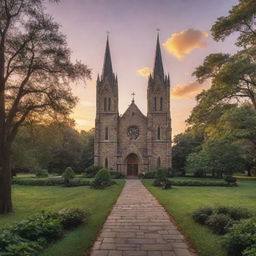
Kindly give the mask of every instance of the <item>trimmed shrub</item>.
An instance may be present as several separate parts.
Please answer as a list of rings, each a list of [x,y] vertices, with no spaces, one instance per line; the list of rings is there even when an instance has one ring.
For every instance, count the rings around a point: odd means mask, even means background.
[[[90,165],[92,166],[90,166],[87,168],[85,170],[84,176],[88,178],[90,178],[95,177],[95,176],[100,169],[102,169],[102,167],[98,166]]]
[[[163,186],[166,181],[167,177],[166,178],[166,173],[163,169],[159,168],[160,169],[157,169],[155,176],[155,180],[154,180],[152,185],[155,186]]]
[[[102,189],[109,186],[113,184],[110,173],[107,168],[102,168],[95,176],[95,178],[91,185],[94,188],[98,189]]]
[[[69,209],[62,209],[62,210],[58,212],[59,218],[60,216],[61,224],[63,225],[64,229],[68,229],[73,228],[85,222],[87,216],[86,212],[82,209],[78,208],[73,208]]]
[[[13,180],[13,184],[21,185],[40,186],[54,186],[63,185],[64,183],[64,179],[62,178],[50,178],[45,180],[37,179],[24,179],[18,178],[20,179],[15,179]],[[80,186],[90,186],[91,184],[91,182],[89,180],[77,179],[76,178],[72,180],[71,179],[68,185],[69,187]]]
[[[64,172],[62,176],[64,178],[64,182],[66,186],[69,186],[70,180],[74,179],[75,178],[75,174],[74,170],[70,167],[67,167]]]
[[[171,181],[167,179],[166,179],[163,184],[162,187],[162,189],[171,189],[172,185],[171,186]]]
[[[219,214],[224,214],[230,216],[233,220],[237,220],[244,219],[252,217],[252,213],[247,209],[246,208],[234,207],[229,207],[221,206],[216,208],[216,213]]]
[[[48,177],[48,170],[44,169],[39,169],[38,171],[37,169],[36,176],[36,177],[40,178],[44,178]]]
[[[228,252],[228,256],[241,256],[242,254],[248,256],[253,256],[256,254],[250,254],[249,255],[250,251],[255,252],[256,244],[256,220],[254,219],[247,219],[249,220],[244,220],[239,223],[235,224],[230,228],[230,232],[224,236],[223,245],[227,250]]]
[[[192,215],[192,217],[194,220],[196,222],[203,225],[207,220],[209,216],[213,214],[214,211],[212,207],[207,207],[208,206],[204,207],[201,207],[194,211]]]
[[[230,185],[237,185],[237,182],[236,184],[237,179],[234,177],[230,175],[226,176],[224,180]]]
[[[125,178],[125,175],[123,173],[114,171],[110,171],[111,178],[114,179],[121,179]]]
[[[141,178],[147,179],[151,179],[155,178],[156,174],[156,172],[154,171],[152,172],[148,172],[144,173],[143,177]]]
[[[223,214],[216,214],[216,213],[214,214],[209,216],[206,221],[205,224],[216,234],[224,234],[227,232],[228,228],[230,228],[233,223],[233,221],[230,217],[230,216]]]
[[[216,182],[212,181],[214,182],[208,181],[178,181],[172,180],[171,183],[174,186],[217,186],[224,187],[228,186],[226,182]]]

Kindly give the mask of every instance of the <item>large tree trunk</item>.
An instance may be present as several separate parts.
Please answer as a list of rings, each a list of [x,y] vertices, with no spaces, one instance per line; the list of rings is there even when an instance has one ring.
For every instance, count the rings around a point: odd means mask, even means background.
[[[3,214],[8,213],[12,211],[11,189],[11,178],[10,159],[10,151],[1,145],[0,148],[0,214]]]

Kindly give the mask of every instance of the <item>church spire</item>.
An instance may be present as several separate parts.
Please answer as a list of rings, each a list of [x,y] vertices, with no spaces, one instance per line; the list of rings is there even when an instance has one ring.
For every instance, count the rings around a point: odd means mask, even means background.
[[[107,36],[106,48],[105,53],[103,68],[102,76],[103,80],[106,78],[112,79],[114,75],[113,74],[112,64],[110,51],[109,42],[109,36]]]
[[[163,67],[161,51],[159,39],[159,34],[158,32],[157,38],[156,51],[155,56],[155,60],[153,74],[153,79],[156,79],[157,77],[161,79],[162,81],[164,78],[164,71]]]

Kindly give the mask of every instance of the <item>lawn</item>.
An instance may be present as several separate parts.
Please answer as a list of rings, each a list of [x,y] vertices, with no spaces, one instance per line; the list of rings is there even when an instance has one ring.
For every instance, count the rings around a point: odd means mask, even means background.
[[[124,183],[124,180],[118,180],[117,184],[104,190],[95,190],[85,186],[81,187],[75,187],[67,188],[59,186],[49,186],[45,187],[33,186],[21,186],[17,185],[13,186],[13,194],[14,212],[6,216],[0,216],[0,228],[17,221],[24,219],[33,214],[42,210],[58,210],[63,208],[76,207],[83,208],[89,212],[90,216],[87,224],[82,225],[73,231],[68,233],[60,240],[53,244],[40,255],[43,256],[54,256],[58,255],[65,256],[82,256],[89,249],[96,237],[97,233],[100,229],[113,205],[116,201],[120,193]]]
[[[228,206],[246,207],[256,214],[256,209],[255,205],[256,199],[256,179],[250,178],[238,179],[239,187],[174,187],[170,190],[163,190],[160,188],[151,186],[153,180],[144,180],[143,183],[165,208],[174,219],[183,232],[184,232],[194,248],[196,248],[201,256],[226,256],[226,253],[221,246],[221,237],[212,233],[209,229],[194,222],[191,216],[192,212],[199,207],[208,205],[211,206],[219,206],[223,205]],[[184,180],[184,178],[179,178],[179,180]]]

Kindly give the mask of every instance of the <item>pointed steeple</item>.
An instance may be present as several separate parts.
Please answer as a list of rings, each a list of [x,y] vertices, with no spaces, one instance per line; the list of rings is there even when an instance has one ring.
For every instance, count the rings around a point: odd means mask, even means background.
[[[103,68],[102,77],[103,80],[107,78],[111,79],[109,80],[113,79],[114,74],[113,73],[111,57],[109,43],[109,37],[107,36],[106,48],[105,53]]]
[[[158,32],[157,38],[156,51],[155,56],[155,60],[153,73],[153,77],[154,79],[159,78],[162,80],[164,79],[164,71],[163,67],[161,51],[159,39],[159,34]]]

